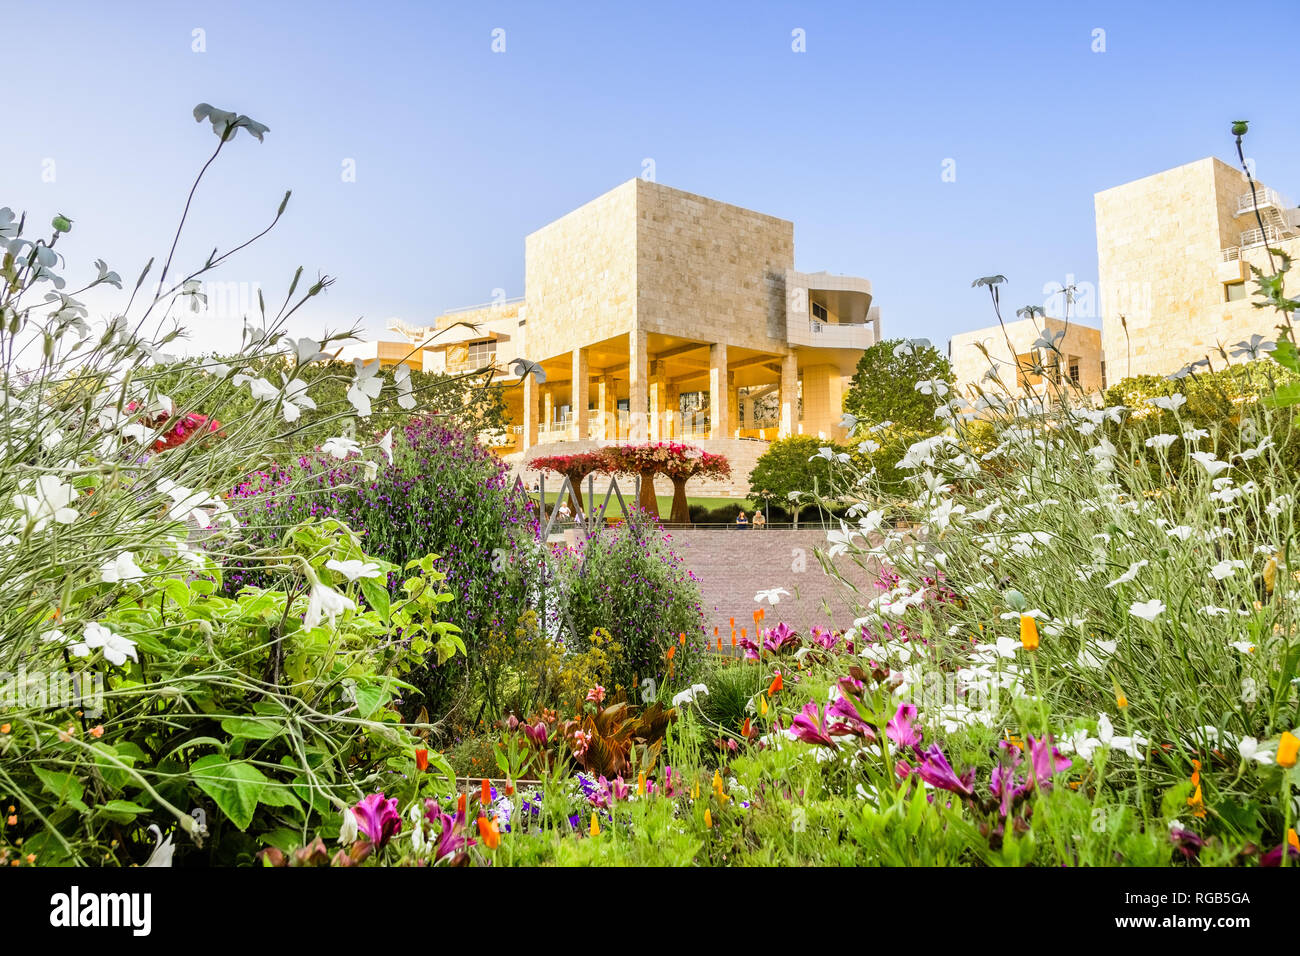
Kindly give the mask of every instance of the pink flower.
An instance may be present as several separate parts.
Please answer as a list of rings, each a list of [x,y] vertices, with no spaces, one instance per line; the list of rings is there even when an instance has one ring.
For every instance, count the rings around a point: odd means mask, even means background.
[[[573,748],[575,756],[580,758],[584,756],[591,742],[591,736],[583,731],[579,730],[574,732]]]
[[[974,767],[958,776],[936,743],[927,750],[919,753],[920,763],[915,772],[926,782],[935,787],[966,796],[971,796],[975,772]]]
[[[811,700],[792,721],[788,732],[794,738],[833,749],[837,749],[837,745],[831,738],[817,704]]]
[[[587,701],[598,705],[603,702],[606,692],[604,686],[597,685],[590,689],[586,697]]]
[[[912,703],[901,703],[894,716],[886,724],[886,736],[900,748],[913,747],[919,746],[922,740],[922,733],[912,725],[917,715],[917,709]]]
[[[397,810],[398,799],[394,798],[385,798],[382,793],[375,793],[365,798],[351,810],[357,822],[358,827],[374,845],[382,847],[393,836],[401,831],[402,820]]]

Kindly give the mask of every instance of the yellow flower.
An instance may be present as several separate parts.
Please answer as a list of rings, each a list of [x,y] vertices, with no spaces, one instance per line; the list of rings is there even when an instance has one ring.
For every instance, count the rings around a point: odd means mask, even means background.
[[[1033,651],[1037,649],[1039,645],[1039,636],[1035,619],[1027,615],[1020,615],[1020,637],[1023,647],[1027,650]]]
[[[712,819],[710,810],[707,807],[704,814],[704,820],[706,828],[712,829]]]
[[[599,836],[600,832],[600,827],[597,815],[594,811],[591,817],[591,821],[589,831],[591,836],[594,837]]]
[[[646,792],[646,775],[644,771],[639,773],[638,780],[638,787],[637,792],[639,796],[645,796]]]
[[[1300,750],[1300,738],[1298,738],[1289,731],[1285,731],[1282,735],[1278,746],[1276,758],[1279,765],[1286,768],[1290,768],[1296,764],[1298,750]]]
[[[759,701],[759,715],[765,717],[768,712],[768,705],[765,697],[760,694]]]

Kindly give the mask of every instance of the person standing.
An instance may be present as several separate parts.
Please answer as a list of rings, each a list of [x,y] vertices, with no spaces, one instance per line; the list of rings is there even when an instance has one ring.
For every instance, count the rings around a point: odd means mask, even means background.
[[[735,522],[737,529],[743,529],[748,527],[748,521],[745,512],[742,510],[738,512]]]
[[[754,530],[762,530],[766,524],[766,520],[764,514],[760,511],[756,511],[753,518],[753,526]]]

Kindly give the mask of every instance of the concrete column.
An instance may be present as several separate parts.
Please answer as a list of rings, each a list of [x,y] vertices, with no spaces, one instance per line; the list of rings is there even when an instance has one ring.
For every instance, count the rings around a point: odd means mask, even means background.
[[[611,375],[601,375],[597,381],[597,395],[596,402],[600,415],[601,424],[593,437],[608,441],[616,436],[615,424],[612,418],[616,413],[616,400],[614,396],[614,381]]]
[[[527,450],[537,444],[538,438],[539,387],[533,374],[526,373],[523,380],[522,425],[521,445],[523,450]]]
[[[798,375],[797,358],[792,349],[781,360],[779,395],[779,438],[789,437],[797,433],[798,419]]]
[[[665,436],[665,415],[667,411],[667,403],[665,373],[665,365],[662,361],[650,362],[649,389],[649,441],[662,441]]]
[[[727,360],[727,347],[725,343],[710,344],[709,353],[710,424],[710,439],[730,438],[729,413],[730,401],[727,392],[728,381]]]
[[[743,410],[743,427],[747,429],[754,429],[754,400],[747,395],[742,402]]]
[[[643,442],[647,439],[649,432],[647,417],[649,401],[648,394],[649,361],[647,351],[648,335],[644,330],[636,329],[629,333],[629,425],[628,440],[636,442]]]
[[[574,440],[583,440],[589,438],[589,418],[588,413],[589,397],[589,377],[588,350],[584,348],[577,348],[572,351],[571,405],[573,409]]]
[[[735,437],[739,427],[739,399],[734,372],[728,372],[727,379],[728,413],[729,429],[728,438]]]
[[[542,402],[542,409],[543,421],[546,425],[548,430],[554,425],[554,404],[553,389],[548,387],[543,391]],[[548,440],[553,440],[553,435],[548,433]]]

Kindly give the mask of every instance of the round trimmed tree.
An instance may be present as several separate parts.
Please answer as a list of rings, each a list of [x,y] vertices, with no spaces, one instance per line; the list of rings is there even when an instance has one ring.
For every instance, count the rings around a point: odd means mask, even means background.
[[[691,446],[681,446],[683,450],[673,454],[661,471],[673,482],[674,494],[669,519],[669,523],[687,523],[690,519],[686,488],[687,480],[696,477],[725,477],[731,474],[730,464],[726,456],[707,452]]]
[[[547,455],[535,457],[527,463],[527,467],[553,472],[561,475],[569,480],[579,509],[585,508],[582,496],[581,483],[590,473],[607,471],[607,457],[603,451],[594,451],[563,455]]]

